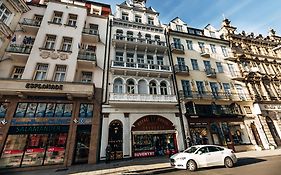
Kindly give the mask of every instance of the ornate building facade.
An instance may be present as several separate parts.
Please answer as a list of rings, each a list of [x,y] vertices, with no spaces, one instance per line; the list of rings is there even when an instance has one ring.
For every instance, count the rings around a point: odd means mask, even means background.
[[[262,131],[255,134],[256,141],[266,149],[281,146],[281,131],[280,98],[281,86],[280,82],[281,54],[280,46],[281,42],[281,37],[276,35],[275,30],[270,30],[269,35],[264,37],[261,35],[254,35],[254,33],[246,34],[245,30],[238,34],[236,27],[231,26],[230,21],[227,19],[223,21],[223,25],[221,31],[226,39],[230,41],[231,48],[234,54],[230,60],[238,64],[240,77],[239,80],[244,82],[250,92],[252,93],[255,104],[254,105],[256,116],[256,121],[251,124],[252,129],[257,128]]]
[[[146,7],[146,0],[132,0],[124,2],[116,6],[116,13],[111,23],[111,30],[110,49],[108,56],[108,65],[107,70],[108,74],[105,104],[103,106],[103,115],[101,149],[101,160],[104,160],[106,155],[105,149],[109,144],[112,148],[111,159],[117,159],[137,157],[158,156],[176,152],[184,149],[183,140],[180,134],[181,128],[177,106],[177,101],[172,81],[172,69],[169,61],[168,50],[164,33],[164,29],[159,20],[159,13],[155,11],[152,7]]]
[[[197,29],[189,26],[178,17],[170,22],[168,26],[168,41],[170,46],[172,62],[176,79],[176,86],[181,106],[182,113],[184,117],[185,132],[192,144],[214,144],[226,146],[237,151],[241,151],[258,149],[259,145],[254,142],[254,137],[251,133],[250,124],[255,118],[255,114],[253,114],[253,101],[244,83],[237,80],[241,77],[238,73],[238,65],[227,60],[232,57],[231,50],[229,46],[229,41],[222,38],[220,32],[210,25],[208,25],[203,29]]]
[[[110,5],[94,2],[70,1],[63,0],[59,1],[32,1],[28,2],[30,10],[22,15],[11,42],[7,48],[0,65],[0,148],[1,152],[0,163],[0,168],[16,168],[40,166],[59,166],[63,167],[78,163],[95,163],[98,157],[99,133],[102,87],[103,66],[106,38],[107,22],[111,12]]]

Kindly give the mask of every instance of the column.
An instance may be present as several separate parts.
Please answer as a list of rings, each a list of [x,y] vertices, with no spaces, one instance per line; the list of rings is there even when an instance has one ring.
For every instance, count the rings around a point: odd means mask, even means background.
[[[100,155],[100,159],[103,160],[105,160],[106,156],[106,148],[108,144],[108,136],[109,132],[108,134],[109,127],[108,129],[109,125],[109,113],[104,113],[103,116],[102,128],[101,139]]]
[[[123,134],[124,141],[123,139],[123,157],[126,158],[132,157],[131,152],[132,154],[131,141],[131,132],[130,123],[130,119],[129,117],[130,113],[124,113],[124,119],[125,117],[124,121]]]

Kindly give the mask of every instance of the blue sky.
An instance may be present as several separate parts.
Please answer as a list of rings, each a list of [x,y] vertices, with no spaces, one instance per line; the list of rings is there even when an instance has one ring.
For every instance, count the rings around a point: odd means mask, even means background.
[[[267,35],[270,27],[276,30],[278,35],[281,35],[281,0],[147,0],[147,6],[151,6],[155,9],[160,13],[160,19],[162,23],[168,23],[172,19],[178,16],[186,22],[189,26],[198,28],[202,28],[211,23],[214,27],[219,28],[222,20],[223,19],[223,15],[231,20],[233,25],[237,27],[239,32],[245,30],[247,33],[252,32],[259,34]],[[115,5],[124,2],[124,0],[97,0],[97,1],[110,4],[112,8],[113,12],[115,12]]]

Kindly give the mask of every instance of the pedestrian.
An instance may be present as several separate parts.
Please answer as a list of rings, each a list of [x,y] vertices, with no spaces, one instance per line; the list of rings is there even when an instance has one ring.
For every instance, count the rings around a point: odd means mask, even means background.
[[[110,158],[112,149],[110,145],[108,144],[106,148],[106,163],[110,163]]]
[[[190,138],[191,137],[187,137],[186,141],[187,140],[188,147],[191,147],[192,146],[192,142]]]

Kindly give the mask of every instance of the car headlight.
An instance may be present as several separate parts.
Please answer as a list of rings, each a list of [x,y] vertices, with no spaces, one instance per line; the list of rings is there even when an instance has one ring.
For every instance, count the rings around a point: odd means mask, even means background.
[[[178,157],[180,158],[176,158],[176,160],[185,160],[187,158],[185,157]]]

